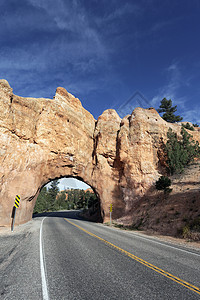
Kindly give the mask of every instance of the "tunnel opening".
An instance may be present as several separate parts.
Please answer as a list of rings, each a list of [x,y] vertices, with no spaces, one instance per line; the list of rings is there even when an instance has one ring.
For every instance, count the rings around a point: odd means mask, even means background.
[[[33,217],[46,213],[58,212],[62,212],[76,211],[78,216],[90,221],[102,223],[104,214],[101,205],[100,197],[94,188],[86,183],[85,183],[83,179],[79,177],[65,176],[66,177],[56,178],[46,183],[40,188],[34,208],[33,213]]]

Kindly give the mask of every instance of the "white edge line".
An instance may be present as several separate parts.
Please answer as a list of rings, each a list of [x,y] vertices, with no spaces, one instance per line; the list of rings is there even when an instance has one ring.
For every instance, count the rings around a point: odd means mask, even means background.
[[[153,243],[159,244],[163,246],[167,247],[183,252],[193,255],[198,256],[200,257],[200,254],[192,252],[188,250],[186,250],[167,244],[168,242],[164,243],[166,242],[161,242],[157,241],[153,238],[147,237],[149,238],[145,237],[141,236],[141,235],[134,232],[130,232],[121,230],[117,228],[109,227],[105,226],[102,224],[96,224],[99,225],[105,228],[105,227],[110,229],[111,230],[116,231],[123,232],[128,235],[131,236],[135,235],[133,236],[149,241]],[[180,246],[181,248],[181,245]]]
[[[151,238],[147,238],[140,235],[134,232],[126,232],[128,231],[124,232],[129,235],[133,235],[139,238],[149,241],[153,243],[159,244],[166,247],[172,248],[179,251],[184,252],[189,254],[199,256],[200,258],[200,254],[192,252],[188,251],[190,250],[186,250],[173,246],[171,246],[171,245],[160,242],[157,241]],[[108,229],[112,229],[116,231],[117,230],[119,229],[114,228],[110,228]]]
[[[144,239],[150,241],[154,243],[159,244],[163,246],[167,247],[183,252],[193,255],[200,256],[200,254],[192,252],[188,250],[186,250],[173,246],[171,246],[171,245],[156,241],[150,238],[146,238],[142,236],[138,235],[135,233],[133,233],[134,235],[142,239]]]
[[[40,230],[40,264],[41,274],[42,284],[42,288],[43,300],[49,300],[47,285],[45,272],[44,263],[43,247],[42,242],[42,230],[43,222],[46,217],[44,217],[41,223]]]

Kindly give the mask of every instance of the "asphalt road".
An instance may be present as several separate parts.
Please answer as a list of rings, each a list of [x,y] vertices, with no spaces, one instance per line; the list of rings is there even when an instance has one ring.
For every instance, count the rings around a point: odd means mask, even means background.
[[[76,211],[50,213],[46,216],[37,217],[27,224],[16,227],[13,233],[7,231],[0,235],[0,299],[26,299],[42,299],[46,300],[61,299],[160,299],[200,299],[200,251],[166,243],[154,238],[143,235],[136,232],[128,232],[78,219]]]

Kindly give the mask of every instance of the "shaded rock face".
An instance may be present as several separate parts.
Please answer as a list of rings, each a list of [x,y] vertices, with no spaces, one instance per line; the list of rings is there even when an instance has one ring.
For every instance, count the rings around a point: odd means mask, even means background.
[[[69,177],[74,177],[82,180],[91,186],[95,191],[100,199],[102,216],[106,222],[109,216],[109,204],[113,203],[113,215],[115,219],[120,218],[129,213],[134,206],[134,202],[141,198],[158,178],[162,169],[159,160],[158,152],[162,143],[166,138],[167,132],[169,127],[180,133],[180,125],[165,122],[154,109],[146,109],[138,108],[130,115],[121,120],[114,110],[106,110],[96,121],[90,113],[83,108],[80,101],[69,93],[63,88],[57,88],[54,99],[34,98],[25,98],[14,95],[7,81],[1,79],[0,84],[0,139],[1,143],[0,152],[0,225],[9,225],[11,220],[11,214],[16,194],[21,194],[21,201],[16,216],[16,224],[24,223],[32,218],[32,212],[38,195],[43,185],[56,178]],[[191,133],[195,135],[195,139],[200,140],[200,132]]]

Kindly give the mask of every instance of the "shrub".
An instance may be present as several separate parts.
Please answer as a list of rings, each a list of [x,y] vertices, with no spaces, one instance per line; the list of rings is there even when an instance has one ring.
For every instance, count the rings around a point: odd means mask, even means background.
[[[194,127],[192,126],[188,123],[184,124],[182,124],[183,127],[189,130],[194,131]]]
[[[182,234],[183,238],[189,239],[195,241],[200,241],[200,218],[197,218],[192,221],[193,222],[188,222],[188,224],[184,226],[182,230]]]
[[[161,176],[156,182],[156,189],[159,190],[163,190],[165,194],[168,193],[169,193],[173,190],[168,187],[171,185],[171,181],[168,177],[164,176]]]
[[[191,234],[191,233],[190,229],[188,225],[184,226],[183,229],[182,234],[183,238],[190,238]]]

